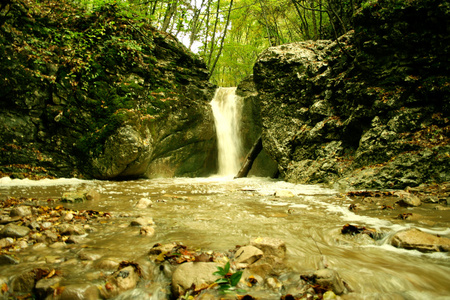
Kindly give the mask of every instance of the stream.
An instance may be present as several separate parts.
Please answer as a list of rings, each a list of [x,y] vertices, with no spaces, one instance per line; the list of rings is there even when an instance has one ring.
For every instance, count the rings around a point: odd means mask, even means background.
[[[62,269],[67,284],[96,279],[95,261],[103,257],[115,257],[121,260],[137,261],[154,273],[154,266],[148,263],[147,253],[154,244],[178,242],[195,249],[219,251],[228,251],[238,245],[247,245],[250,239],[257,237],[270,237],[282,239],[287,245],[286,265],[296,272],[305,272],[317,270],[323,255],[327,259],[329,267],[335,269],[354,292],[355,298],[341,298],[346,299],[450,299],[450,256],[446,253],[424,253],[394,248],[387,243],[394,232],[410,227],[417,227],[445,237],[450,237],[448,213],[431,226],[416,223],[401,223],[383,215],[356,214],[348,210],[352,200],[339,191],[315,185],[300,185],[272,179],[255,177],[238,179],[226,177],[181,178],[123,181],[93,181],[74,179],[46,179],[38,181],[0,178],[0,193],[1,197],[24,197],[45,200],[60,197],[64,192],[93,189],[100,193],[100,198],[82,203],[65,203],[64,206],[74,210],[95,210],[111,213],[111,218],[91,225],[94,230],[88,234],[82,243],[56,249],[49,247],[29,247],[16,252],[21,263],[14,265],[5,265],[0,268],[0,278],[8,278],[33,267],[44,266]],[[339,232],[346,223],[356,224],[378,229],[388,233],[386,238],[375,241],[363,235],[355,236],[344,236]],[[142,236],[138,227],[130,226],[130,221],[138,216],[153,217],[155,234],[151,236]],[[147,283],[147,299],[165,299],[161,284]],[[134,206],[140,198],[152,199],[152,206],[146,209],[138,209]],[[87,250],[92,251],[93,257],[91,262],[79,260],[79,252]],[[279,295],[267,294],[263,299],[279,299]]]

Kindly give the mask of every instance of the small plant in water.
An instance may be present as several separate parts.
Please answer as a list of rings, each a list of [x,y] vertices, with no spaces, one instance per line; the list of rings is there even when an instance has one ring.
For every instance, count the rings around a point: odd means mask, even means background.
[[[234,273],[230,272],[230,264],[228,261],[224,267],[225,268],[219,267],[217,267],[218,271],[214,272],[213,275],[221,276],[214,282],[217,283],[219,287],[219,291],[225,293],[236,292],[245,293],[246,291],[241,289],[237,289],[236,286],[239,282],[241,278],[243,272],[241,271],[237,271]]]

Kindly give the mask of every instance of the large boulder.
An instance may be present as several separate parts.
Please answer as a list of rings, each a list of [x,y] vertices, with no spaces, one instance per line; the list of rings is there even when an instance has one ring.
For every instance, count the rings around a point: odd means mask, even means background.
[[[209,75],[206,65],[171,35],[158,31],[149,25],[137,31],[132,19],[125,19],[113,3],[88,14],[80,6],[61,8],[72,13],[63,19],[44,3],[32,3],[30,8],[24,9],[21,1],[12,1],[0,34],[0,50],[5,58],[0,65],[0,72],[3,76],[0,82],[0,141],[2,153],[0,160],[0,174],[18,177],[48,176],[98,178],[102,179],[173,176],[204,176],[215,172],[217,147],[212,111],[209,103],[214,94],[215,86],[208,81]],[[77,38],[72,40],[73,44],[67,46],[80,55],[75,59],[71,55],[59,55],[65,51],[47,38],[42,32],[52,32],[52,39],[59,40],[68,34],[90,43],[92,47],[84,48]],[[29,40],[35,40],[31,50],[21,51]],[[35,55],[45,64],[36,63]],[[44,11],[49,11],[49,15],[42,15]],[[72,5],[61,2],[61,6]]]
[[[450,120],[446,117],[450,113],[449,82],[449,65],[445,58],[450,55],[450,49],[448,45],[449,27],[436,24],[448,22],[450,12],[435,1],[416,3],[406,1],[399,7],[386,2],[360,9],[355,17],[355,30],[334,40],[307,41],[271,47],[260,54],[254,67],[254,79],[261,116],[263,148],[278,165],[281,176],[288,181],[303,183],[322,183],[348,185],[360,188],[402,188],[419,185],[424,182],[442,182],[450,180],[450,176],[446,169],[450,164],[449,145]],[[445,34],[433,33],[433,26],[439,27]],[[410,20],[421,19],[421,26],[414,26]]]

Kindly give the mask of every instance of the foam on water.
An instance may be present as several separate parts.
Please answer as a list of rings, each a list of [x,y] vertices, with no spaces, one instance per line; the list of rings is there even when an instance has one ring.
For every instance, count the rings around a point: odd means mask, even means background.
[[[9,177],[2,177],[0,180],[0,187],[5,187],[24,186],[22,187],[31,186],[46,186],[69,185],[75,185],[91,183],[93,182],[90,180],[85,180],[74,178],[70,178],[48,179],[35,180],[25,179],[12,179]]]

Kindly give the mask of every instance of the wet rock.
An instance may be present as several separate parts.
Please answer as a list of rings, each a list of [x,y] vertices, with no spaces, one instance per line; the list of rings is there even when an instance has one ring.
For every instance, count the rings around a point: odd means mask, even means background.
[[[5,265],[10,265],[19,264],[20,260],[10,255],[2,254],[4,255],[0,255],[0,266]]]
[[[293,192],[289,190],[277,190],[274,195],[277,197],[293,197],[295,196]]]
[[[14,239],[9,237],[5,238],[4,238],[0,240],[0,248],[4,248],[9,246],[13,244],[14,243]]]
[[[84,229],[81,225],[77,224],[62,224],[58,226],[58,229],[61,235],[82,235],[86,233]]]
[[[421,198],[421,200],[422,202],[427,203],[437,203],[439,202],[439,198],[436,196],[430,195],[428,195]]]
[[[142,226],[140,230],[140,234],[146,236],[153,236],[155,233],[155,229],[153,227],[149,226]]]
[[[271,289],[276,291],[280,291],[283,286],[283,285],[278,279],[273,277],[270,277],[266,279],[266,285]]]
[[[213,283],[218,277],[218,276],[212,274],[217,271],[218,264],[213,262],[188,262],[180,265],[177,268],[174,272],[172,278],[172,291],[175,297],[178,297],[185,294],[188,289],[194,288],[198,289],[202,286],[206,286]]]
[[[437,210],[446,211],[446,210],[450,210],[450,207],[439,205],[438,205],[433,209]]]
[[[56,242],[54,243],[50,245],[49,244],[49,248],[56,249],[62,249],[66,248],[66,243],[64,242]]]
[[[59,297],[54,298],[54,299],[75,300],[93,300],[100,299],[100,292],[97,286],[87,283],[85,284],[77,284],[64,286],[64,289]]]
[[[337,299],[336,294],[332,291],[328,291],[324,293],[323,296],[323,300]]]
[[[91,251],[83,250],[81,251],[80,251],[78,255],[80,259],[80,260],[93,261],[100,259],[102,255],[99,253]]]
[[[36,283],[34,291],[38,299],[44,299],[49,295],[53,294],[53,292],[57,286],[58,286],[62,279],[60,276],[53,276],[55,277],[39,279]]]
[[[152,205],[152,201],[150,199],[146,198],[140,198],[135,207],[138,208],[145,209],[151,206]]]
[[[79,244],[84,242],[85,238],[81,236],[73,235],[72,235],[64,242],[67,244]]]
[[[33,270],[22,273],[13,278],[11,285],[13,291],[17,293],[30,293],[34,287],[36,278],[36,272]]]
[[[101,294],[103,297],[108,299],[116,296],[128,290],[134,289],[137,285],[140,279],[140,275],[132,265],[125,267],[120,269],[107,278],[105,285],[101,287]]]
[[[346,289],[343,282],[338,274],[335,270],[329,269],[321,269],[314,272],[315,282],[321,286],[328,289],[332,290],[336,295],[340,295],[344,293]]]
[[[86,200],[91,201],[96,201],[100,200],[100,193],[95,190],[96,189],[92,189],[90,190],[85,193],[86,199]]]
[[[62,196],[61,200],[62,202],[71,203],[78,203],[87,201],[86,194],[83,192],[65,192]]]
[[[414,213],[400,213],[396,218],[398,219],[412,221],[416,221],[422,219],[423,217],[422,215]]]
[[[159,244],[160,243],[156,244],[150,249],[149,254],[150,255],[158,255],[162,253],[167,253],[171,251],[176,247],[178,246],[177,243]]]
[[[130,225],[133,226],[143,226],[154,225],[154,223],[153,218],[149,217],[140,217],[136,219],[131,221]]]
[[[27,206],[19,206],[11,209],[10,213],[10,217],[22,217],[32,215],[32,212],[31,207]]]
[[[421,205],[422,204],[420,198],[410,193],[402,191],[400,191],[395,194],[400,197],[400,201],[399,199],[396,203],[401,206],[404,207],[416,207]]]
[[[450,239],[448,238],[440,237],[429,233],[423,232],[414,228],[410,229],[396,233],[393,237],[391,241],[392,245],[399,248],[409,249],[413,249],[418,250],[424,252],[450,252]]]
[[[238,249],[235,255],[234,259],[235,263],[242,264],[251,264],[260,259],[264,254],[260,249],[250,245],[249,246],[245,246]]]
[[[259,237],[254,239],[253,239],[250,244],[255,247],[263,251],[265,256],[266,255],[272,255],[280,258],[284,258],[286,253],[286,246],[285,242],[280,239],[268,237]]]
[[[95,267],[99,269],[110,270],[117,270],[120,264],[120,260],[112,258],[102,258],[95,263]]]
[[[71,212],[67,211],[66,212],[62,212],[61,215],[60,219],[58,220],[61,222],[71,222],[69,221],[73,220],[74,216]]]
[[[270,263],[264,263],[260,261],[257,262],[257,263],[249,265],[244,271],[243,276],[245,278],[247,278],[251,276],[257,276],[261,278],[267,278],[268,276],[276,273],[274,269]]]
[[[30,231],[30,229],[28,227],[16,225],[14,224],[7,224],[0,232],[0,237],[5,237],[18,238],[26,236]]]

